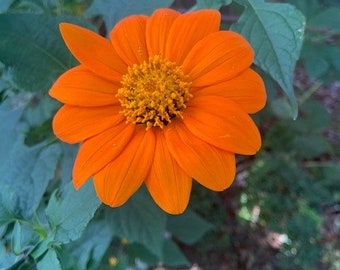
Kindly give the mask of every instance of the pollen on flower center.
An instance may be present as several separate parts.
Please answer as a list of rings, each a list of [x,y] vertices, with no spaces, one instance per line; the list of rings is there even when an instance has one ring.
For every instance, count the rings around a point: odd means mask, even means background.
[[[182,118],[182,112],[186,107],[186,103],[192,96],[189,91],[190,83],[188,80],[188,76],[183,73],[181,67],[170,61],[163,59],[157,55],[139,65],[134,65],[128,68],[127,72],[122,78],[121,83],[121,87],[118,91],[117,96],[123,108],[122,112],[126,117],[127,121],[137,124],[145,124],[147,129],[158,126],[162,128],[171,122],[172,119],[178,116]]]

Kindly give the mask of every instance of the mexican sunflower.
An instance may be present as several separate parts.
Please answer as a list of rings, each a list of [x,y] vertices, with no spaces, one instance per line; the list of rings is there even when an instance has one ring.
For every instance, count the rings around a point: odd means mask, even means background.
[[[81,143],[75,162],[72,175],[74,185],[77,190],[92,176],[97,195],[102,202],[113,207],[123,205],[144,183],[155,202],[168,213],[175,214],[183,212],[188,205],[193,179],[211,190],[222,191],[231,185],[235,176],[235,154],[253,155],[259,150],[261,143],[259,131],[249,115],[260,110],[265,104],[266,96],[263,82],[259,75],[250,68],[254,58],[253,49],[241,35],[231,31],[219,31],[220,13],[214,10],[204,10],[183,14],[170,9],[158,9],[151,16],[133,15],[123,19],[110,31],[108,39],[86,29],[69,23],[61,23],[60,30],[65,43],[80,64],[61,75],[51,88],[50,95],[64,104],[54,116],[53,129],[56,136],[67,143]]]

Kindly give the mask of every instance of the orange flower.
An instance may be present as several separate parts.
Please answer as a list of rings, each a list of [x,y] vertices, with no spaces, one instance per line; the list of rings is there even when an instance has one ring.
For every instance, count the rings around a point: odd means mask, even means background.
[[[123,19],[110,31],[110,41],[82,27],[66,23],[60,25],[61,32],[67,46],[81,64],[60,76],[50,90],[50,95],[64,104],[54,117],[53,128],[57,137],[68,143],[82,142],[72,171],[75,188],[80,188],[92,175],[95,189],[102,202],[113,207],[121,206],[144,182],[155,202],[168,213],[177,214],[184,211],[188,203],[193,179],[211,190],[220,191],[230,186],[235,176],[235,153],[253,155],[259,150],[261,143],[259,131],[248,114],[259,111],[265,104],[266,96],[263,81],[250,67],[253,61],[254,53],[247,41],[239,34],[229,31],[219,31],[220,13],[213,10],[205,10],[184,14],[168,9],[158,9],[151,16],[135,15]]]

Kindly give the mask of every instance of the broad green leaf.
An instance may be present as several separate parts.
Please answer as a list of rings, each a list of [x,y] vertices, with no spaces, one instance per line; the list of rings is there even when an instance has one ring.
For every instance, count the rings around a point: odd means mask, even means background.
[[[19,255],[22,251],[22,231],[20,223],[17,220],[14,224],[14,227],[12,233],[12,248],[13,252],[15,255]]]
[[[19,138],[12,146],[12,149],[8,155],[7,159],[4,163],[0,164],[0,174],[1,172],[0,183],[3,186],[1,190],[4,207],[8,206],[7,210],[14,213],[17,215],[28,218],[32,215],[37,208],[40,202],[49,182],[54,176],[57,163],[61,153],[59,145],[51,145],[46,147],[42,144],[32,147],[28,147],[23,144],[22,139]]]
[[[17,109],[12,105],[16,99],[7,99],[0,107],[0,116],[2,120],[0,124],[0,145],[1,149],[0,154],[0,184],[2,188],[0,191],[2,203],[0,212],[6,216],[7,214],[16,215],[28,218],[32,215],[38,206],[45,191],[49,181],[53,178],[59,157],[61,153],[59,145],[53,145],[47,146],[43,144],[27,147],[24,143],[24,134],[28,127],[19,121],[23,111],[22,107]],[[1,222],[5,222],[4,218],[1,214],[0,218]]]
[[[148,15],[152,13],[156,9],[162,7],[166,7],[170,6],[173,1],[171,0],[146,0],[142,1],[138,0],[128,0],[130,1],[122,0],[114,0],[116,1],[108,0],[94,0],[92,4],[86,12],[85,11],[85,16],[90,17],[98,16],[102,16],[107,28],[108,33],[118,21],[127,16],[133,14],[143,14]]]
[[[44,3],[34,0],[21,0],[19,1],[13,1],[13,2],[8,11],[9,12],[16,12],[27,13],[42,14],[44,13],[44,9],[46,9],[46,13],[49,13],[48,8],[47,6],[50,1],[44,1]]]
[[[39,201],[44,191],[40,183],[36,183],[34,179],[30,175],[35,165],[39,153],[42,149],[43,145],[39,145],[29,148],[24,145],[21,138],[14,143],[6,161],[0,165],[0,181],[2,198],[4,206],[11,212],[23,217],[28,218],[33,214],[37,205],[37,201]]]
[[[185,256],[174,242],[170,240],[167,240],[164,242],[162,263],[167,266],[174,267],[184,266],[189,267],[190,263]]]
[[[298,113],[298,107],[293,87],[293,73],[296,62],[299,57],[302,44],[305,27],[305,20],[303,15],[293,6],[288,4],[274,3],[267,3],[262,0],[236,0],[236,2],[244,6],[245,9],[238,21],[230,28],[240,33],[250,42],[256,53],[255,60],[255,64],[259,66],[271,76],[281,87],[288,97],[292,107],[292,112],[293,118],[296,118]]]
[[[314,78],[319,78],[323,76],[328,72],[330,68],[330,64],[327,58],[327,54],[328,46],[324,46],[323,44],[315,43],[312,42],[308,40],[307,39],[304,43],[303,48],[301,55],[301,57],[304,61],[304,65],[310,77],[316,79]]]
[[[23,106],[19,106],[15,107],[14,105],[14,100],[10,99],[6,99],[0,106],[0,136],[0,166],[8,159],[8,155],[11,150],[14,143],[17,137],[19,132],[21,131],[18,126],[19,120],[23,112]]]
[[[310,135],[308,136],[301,136],[295,137],[293,142],[298,155],[302,159],[311,159],[320,157],[323,154],[331,153],[332,152],[332,148],[331,146],[325,138],[321,135]]]
[[[314,14],[320,8],[320,4],[318,0],[289,0],[285,2],[287,2],[293,5],[297,8],[308,18]]]
[[[4,269],[5,270],[10,269],[21,259],[21,256],[17,256],[13,254],[15,253],[9,252],[8,251],[8,247],[7,243],[4,242],[6,241],[0,241],[0,269]],[[12,269],[16,269],[14,268],[12,268]]]
[[[57,254],[55,250],[53,249],[49,249],[42,259],[37,262],[37,269],[40,270],[47,270],[51,269],[56,270],[61,270],[63,269],[57,256]]]
[[[61,186],[65,185],[71,181],[72,177],[72,172],[74,161],[78,151],[78,145],[71,145],[63,143],[62,144],[63,154],[63,158],[61,161]]]
[[[315,100],[309,100],[301,106],[301,110],[303,115],[298,121],[291,122],[292,127],[303,134],[322,134],[331,123],[330,120],[330,116],[327,110],[323,104]]]
[[[45,254],[47,250],[51,247],[54,242],[54,237],[53,233],[50,233],[48,236],[41,241],[36,244],[30,254],[31,257],[36,260],[44,254]]]
[[[97,221],[90,222],[81,237],[81,238],[64,246],[64,251],[77,260],[72,265],[78,270],[88,270],[90,265],[92,269],[97,269],[99,264],[108,248],[112,240],[114,232],[111,227],[109,223],[105,220]],[[62,256],[66,256],[63,253]]]
[[[7,14],[0,14],[0,30],[1,34],[0,45],[0,61],[4,63],[11,72],[13,81],[22,89],[30,91],[46,91],[59,74],[77,63],[67,49],[62,39],[58,29],[58,24],[63,21],[81,23],[81,20],[66,16],[58,17],[53,17],[41,14],[21,14],[9,13]]]
[[[324,40],[320,42],[314,42],[310,40],[306,40],[304,43],[303,48],[301,55],[301,59],[303,59],[304,65],[310,77],[314,79],[321,79],[322,81],[329,82],[336,80],[340,80],[340,63],[338,60],[340,57],[340,47],[337,45],[330,45]],[[322,39],[326,39],[323,36]]]
[[[35,94],[32,100],[28,105],[23,116],[23,120],[29,124],[29,126],[38,126],[43,124],[46,120],[50,120],[51,118],[54,114],[56,110],[60,107],[60,103],[56,101],[44,93],[40,93],[42,94]]]
[[[55,192],[52,196],[45,211],[49,222],[51,226],[55,231],[55,239],[56,241],[64,244],[79,238],[89,222],[93,217],[97,209],[101,205],[96,195],[91,180],[79,189],[81,190],[76,191],[71,181],[68,183],[61,192]]]
[[[318,29],[327,30],[332,32],[336,32],[340,31],[340,8],[333,7],[329,7],[331,8],[324,9],[317,13],[312,16],[308,21],[308,26],[311,27],[315,27]]]
[[[220,9],[222,6],[231,4],[232,0],[197,0],[196,3],[196,5],[192,8],[195,9],[204,9],[208,8],[215,9]]]
[[[5,225],[14,220],[15,216],[15,214],[11,212],[7,205],[6,204],[3,200],[1,193],[0,194],[0,227]]]
[[[270,103],[270,107],[273,113],[281,119],[291,119],[291,108],[289,102],[285,96],[275,99],[273,99]]]
[[[8,160],[9,155],[12,150],[14,144],[19,132],[22,132],[21,128],[19,124],[19,120],[22,114],[23,110],[23,106],[14,106],[15,102],[11,99],[6,99],[0,106],[0,145],[0,170]],[[1,185],[4,181],[4,177],[0,175],[0,184],[2,187],[0,190],[0,226],[9,222],[15,217],[15,213],[12,211],[14,207],[12,206],[11,202],[8,202],[8,197],[7,188]]]
[[[149,251],[149,250],[146,246],[139,243],[131,243],[126,246],[126,252],[129,258],[131,258],[135,260],[137,260],[137,259],[150,266],[156,266],[159,262],[159,258]]]
[[[189,209],[181,215],[175,216],[169,216],[168,219],[167,229],[172,233],[174,237],[183,242],[187,244],[193,244],[203,237],[203,235],[213,228],[213,225],[203,219],[194,212]]]
[[[14,0],[1,0],[0,3],[0,13],[6,12]]]
[[[112,228],[117,236],[127,239],[128,242],[137,242],[146,246],[151,252],[159,257],[162,251],[163,241],[166,224],[166,217],[164,212],[156,206],[144,188],[136,193],[127,203],[120,207],[115,209],[108,209],[108,213],[110,217]]]
[[[57,166],[61,155],[61,148],[60,144],[56,143],[48,146],[43,149],[39,154],[30,174],[30,176],[33,180],[34,202],[32,208],[35,209],[37,208],[46,189],[50,180],[52,180],[55,175]]]

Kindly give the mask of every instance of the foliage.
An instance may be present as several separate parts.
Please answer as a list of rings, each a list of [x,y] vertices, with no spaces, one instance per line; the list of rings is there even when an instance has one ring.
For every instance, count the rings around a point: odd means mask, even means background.
[[[292,84],[293,80],[293,72],[296,62],[299,57],[304,34],[305,20],[302,14],[293,6],[286,4],[278,4],[266,3],[263,1],[243,1],[239,0],[235,2],[245,5],[245,10],[237,22],[233,25],[231,29],[236,31],[248,38],[256,52],[255,63],[261,67],[265,71],[280,85],[287,95],[291,103],[293,117],[297,118],[297,105]]]
[[[337,258],[329,251],[337,249],[330,242],[323,251],[321,229],[323,225],[322,208],[340,200],[336,184],[340,176],[339,150],[334,150],[334,143],[325,138],[325,133],[332,125],[332,120],[321,103],[310,97],[318,87],[297,91],[293,86],[294,71],[297,62],[307,70],[308,74],[318,86],[340,78],[339,16],[340,6],[337,1],[305,0],[290,0],[285,3],[274,3],[261,0],[210,0],[198,1],[190,9],[221,8],[232,17],[232,21],[224,20],[224,25],[244,35],[252,45],[256,54],[255,67],[263,73],[268,91],[268,104],[265,111],[256,118],[263,128],[263,150],[253,159],[245,161],[250,164],[238,177],[246,177],[246,187],[229,200],[237,204],[235,217],[226,213],[224,194],[207,193],[201,186],[195,185],[189,210],[179,216],[168,216],[156,206],[143,188],[121,207],[114,209],[101,205],[95,194],[91,180],[77,192],[71,184],[71,172],[77,146],[66,145],[56,140],[51,129],[52,116],[60,105],[48,97],[47,92],[52,83],[64,71],[77,64],[60,37],[58,24],[63,21],[72,22],[97,31],[104,35],[119,19],[134,13],[150,14],[156,8],[170,6],[173,1],[97,0],[42,1],[34,0],[2,0],[0,4],[0,216],[0,269],[143,269],[161,264],[171,267],[188,266],[192,263],[183,251],[184,247],[195,247],[202,254],[227,250],[232,254],[236,254],[232,232],[235,224],[241,228],[262,228],[288,236],[275,256],[275,265],[281,269],[315,269],[320,261],[330,266]],[[260,214],[254,215],[253,209],[260,208]],[[252,263],[258,266],[260,257]]]

